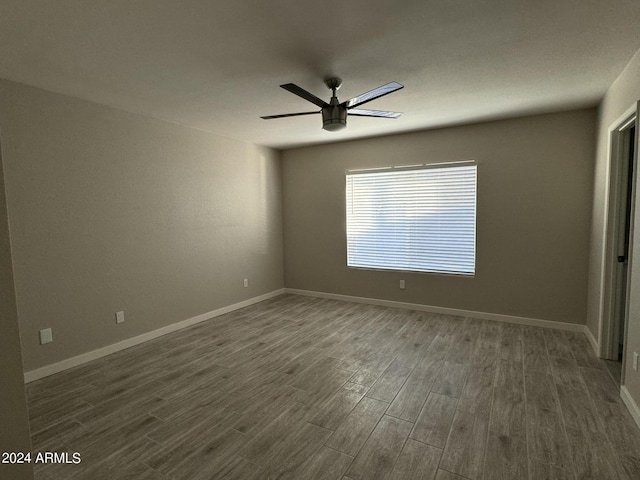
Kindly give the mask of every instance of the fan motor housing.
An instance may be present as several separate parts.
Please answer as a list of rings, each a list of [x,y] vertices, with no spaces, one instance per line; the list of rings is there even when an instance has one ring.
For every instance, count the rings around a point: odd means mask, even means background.
[[[346,128],[347,118],[347,108],[339,105],[333,105],[331,106],[322,108],[323,129],[329,131],[337,131]]]

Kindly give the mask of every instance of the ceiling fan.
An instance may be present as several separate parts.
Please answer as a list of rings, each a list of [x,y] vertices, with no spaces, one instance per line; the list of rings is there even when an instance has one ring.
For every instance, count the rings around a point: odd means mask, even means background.
[[[342,81],[338,76],[325,79],[324,83],[333,92],[329,103],[326,102],[300,87],[292,83],[280,85],[280,87],[320,107],[322,110],[266,116],[260,118],[265,119],[273,119],[294,116],[308,115],[322,112],[323,129],[330,131],[336,131],[346,128],[347,114],[359,116],[387,118],[397,118],[403,114],[398,112],[362,109],[354,108],[363,104],[403,88],[404,86],[396,82],[389,83],[340,103],[335,92],[340,88]]]

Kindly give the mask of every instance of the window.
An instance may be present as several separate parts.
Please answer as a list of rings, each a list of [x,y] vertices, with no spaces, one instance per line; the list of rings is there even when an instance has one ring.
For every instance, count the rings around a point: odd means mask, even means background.
[[[346,185],[347,265],[351,267],[471,275],[475,273],[477,165],[473,162],[456,163],[346,172]]]

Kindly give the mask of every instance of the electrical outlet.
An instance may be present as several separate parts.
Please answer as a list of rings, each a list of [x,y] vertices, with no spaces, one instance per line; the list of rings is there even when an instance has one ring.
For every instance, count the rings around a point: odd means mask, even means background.
[[[51,327],[46,329],[43,329],[39,331],[41,345],[42,345],[53,342],[52,331]]]
[[[243,281],[243,285],[245,288],[249,286],[249,281],[248,279],[244,279]]]
[[[119,324],[125,322],[124,311],[118,311],[120,312],[116,312],[116,323]]]
[[[399,288],[404,290],[405,288],[405,280],[400,280],[399,283]]]
[[[636,371],[638,370],[638,359],[639,355],[637,352],[633,352],[633,370]]]

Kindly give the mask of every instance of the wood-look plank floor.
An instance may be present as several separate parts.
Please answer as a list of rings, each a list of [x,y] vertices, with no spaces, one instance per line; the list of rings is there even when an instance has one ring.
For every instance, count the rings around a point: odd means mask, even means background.
[[[79,452],[81,464],[36,464],[36,479],[65,479],[212,479],[395,480],[640,479],[640,432],[620,399],[615,383],[582,334],[375,306],[297,296],[283,295],[27,385],[34,452]]]

